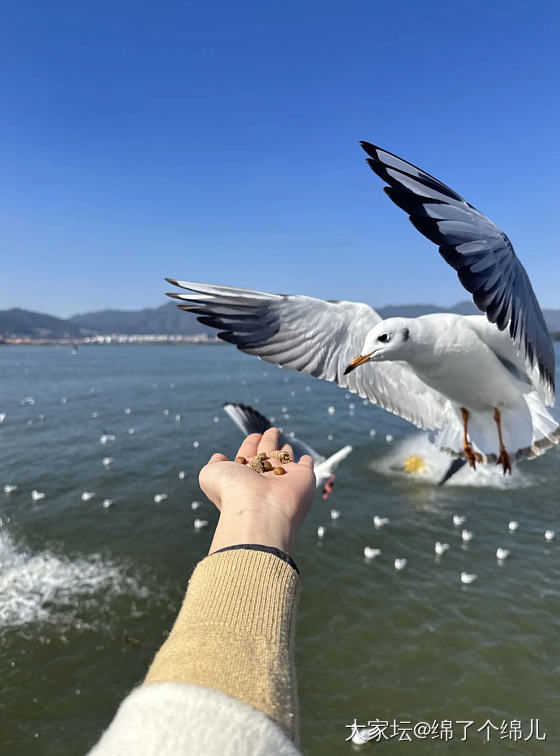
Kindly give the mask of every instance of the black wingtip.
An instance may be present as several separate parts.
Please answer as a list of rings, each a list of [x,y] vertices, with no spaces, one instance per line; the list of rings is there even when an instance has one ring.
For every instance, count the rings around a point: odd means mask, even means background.
[[[177,280],[172,278],[167,277],[166,276],[164,280],[173,285],[178,286],[179,286],[179,284]]]
[[[363,150],[369,155],[376,160],[378,160],[377,150],[379,148],[372,144],[364,140],[360,140],[360,144]]]
[[[442,486],[453,476],[466,464],[466,460],[462,458],[455,458],[450,464],[447,470],[443,476],[438,482],[437,485]]]

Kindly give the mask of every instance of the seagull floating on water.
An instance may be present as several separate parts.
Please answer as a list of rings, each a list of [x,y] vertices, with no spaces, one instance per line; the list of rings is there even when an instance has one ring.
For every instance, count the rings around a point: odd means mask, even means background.
[[[8,495],[17,491],[18,490],[18,486],[14,484],[8,484],[4,485],[4,493]]]
[[[395,558],[394,562],[394,566],[396,570],[403,570],[406,566],[407,562],[407,558]]]
[[[376,515],[373,518],[373,523],[375,528],[380,528],[384,526],[390,522],[389,518]]]
[[[191,510],[195,511],[203,504],[199,501],[192,501],[191,504]]]
[[[374,548],[366,546],[365,548],[364,546],[364,557],[369,560],[375,558],[381,554],[381,550],[377,548]]]
[[[435,553],[439,556],[443,555],[449,548],[449,544],[445,543],[441,543],[439,541],[435,543],[435,548],[434,546]]]
[[[116,437],[115,435],[111,434],[102,434],[99,440],[102,445],[115,441]]]
[[[109,498],[105,498],[102,503],[103,508],[105,508],[107,509],[111,507],[113,503],[113,500]]]
[[[333,488],[335,479],[334,471],[338,466],[352,451],[352,446],[346,445],[330,456],[325,457],[303,441],[290,434],[288,438],[282,431],[279,440],[279,449],[288,442],[291,446],[297,459],[304,454],[310,455],[314,461],[314,469],[316,481],[316,488],[322,490],[323,499],[327,499]],[[263,433],[272,426],[272,422],[259,412],[250,406],[240,403],[227,403],[222,406],[224,410],[245,436],[254,433]]]
[[[84,501],[88,501],[95,497],[95,493],[93,492],[84,491],[81,495],[81,500]]]
[[[550,529],[545,531],[544,535],[545,539],[549,542],[555,539],[555,531]]]
[[[466,459],[473,469],[478,462],[501,464],[504,474],[511,471],[512,461],[540,455],[560,439],[560,427],[545,407],[554,403],[554,354],[551,339],[528,277],[508,238],[498,227],[450,188],[414,165],[372,144],[361,142],[371,169],[385,181],[387,196],[407,213],[414,226],[438,246],[441,255],[457,272],[462,285],[472,294],[474,303],[486,316],[465,316],[447,313],[384,320],[367,304],[342,301],[325,301],[305,296],[282,295],[232,287],[166,279],[189,293],[171,293],[182,302],[181,308],[195,313],[200,321],[220,330],[218,337],[259,358],[333,382],[426,430],[438,431],[437,444],[444,450]]]
[[[471,541],[473,537],[473,532],[466,529],[463,529],[461,535],[463,542],[467,543]]]
[[[158,504],[168,498],[168,494],[166,493],[162,493],[154,495],[154,501],[157,505]]]
[[[330,513],[331,519],[335,520],[339,519],[340,515],[340,511],[339,511],[335,509],[331,509]]]
[[[325,527],[323,526],[318,526],[317,531],[317,536],[320,540],[321,539],[324,537],[325,533]]]
[[[513,521],[513,520],[509,522],[508,527],[509,531],[511,532],[515,532],[518,528],[519,523],[517,521]]]
[[[465,572],[461,572],[460,578],[462,583],[466,584],[470,584],[477,580],[478,576],[475,574],[470,574]]]
[[[198,518],[194,520],[193,526],[195,530],[199,530],[207,526],[208,526],[209,522],[206,520],[198,519]]]
[[[453,524],[455,527],[459,527],[463,525],[466,521],[466,517],[461,515],[455,515],[457,514],[453,515]]]
[[[496,551],[496,556],[498,561],[504,561],[511,554],[510,550],[504,548],[498,547]]]
[[[34,490],[31,491],[31,495],[32,501],[36,502],[42,500],[46,497],[45,493],[34,489]]]

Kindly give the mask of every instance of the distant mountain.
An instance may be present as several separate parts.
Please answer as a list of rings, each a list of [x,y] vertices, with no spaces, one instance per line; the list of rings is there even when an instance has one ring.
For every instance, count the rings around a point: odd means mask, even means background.
[[[215,330],[199,323],[194,316],[178,309],[175,303],[167,302],[157,308],[149,308],[137,311],[108,310],[76,315],[67,321],[89,333],[102,334],[175,334],[189,336],[210,332],[215,336]]]
[[[552,309],[544,309],[543,312],[546,324],[550,331],[560,331],[560,310]]]
[[[19,308],[15,308],[0,312],[0,336],[9,337],[52,338],[75,338],[82,335],[79,327],[66,320],[45,314],[27,311]]]
[[[129,335],[150,335],[161,334],[191,336],[202,334],[215,335],[217,331],[197,322],[195,315],[179,310],[173,302],[168,302],[158,307],[135,311],[107,310],[77,315],[67,319],[63,319],[40,313],[31,312],[18,308],[0,312],[0,338],[28,337],[33,338],[78,338],[90,335],[124,334]],[[415,317],[432,312],[452,312],[460,314],[474,314],[478,312],[471,301],[463,301],[451,307],[444,308],[429,304],[389,305],[377,309],[382,318],[398,316]],[[549,331],[560,332],[560,309],[543,310]]]

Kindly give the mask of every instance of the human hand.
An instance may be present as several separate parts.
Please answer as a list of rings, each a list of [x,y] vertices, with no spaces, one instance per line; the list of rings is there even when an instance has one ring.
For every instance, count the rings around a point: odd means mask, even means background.
[[[310,508],[315,490],[315,476],[313,472],[313,458],[304,454],[298,462],[283,463],[286,475],[276,475],[272,472],[258,473],[248,466],[230,461],[222,453],[215,453],[199,473],[199,481],[201,489],[220,511],[220,517],[210,549],[209,554],[226,546],[252,543],[275,547],[289,554],[293,551],[295,537]],[[242,443],[236,456],[242,456],[248,459],[262,452],[269,453],[278,448],[280,432],[277,428],[270,428],[263,434],[250,434]],[[288,444],[283,447],[293,455],[293,451]],[[270,459],[273,466],[280,466],[276,460]]]

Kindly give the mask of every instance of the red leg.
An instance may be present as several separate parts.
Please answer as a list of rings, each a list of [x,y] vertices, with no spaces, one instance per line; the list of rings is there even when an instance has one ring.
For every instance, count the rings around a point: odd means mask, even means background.
[[[464,430],[463,443],[463,451],[468,464],[474,469],[476,469],[476,462],[482,462],[482,458],[480,454],[474,451],[468,437],[468,425],[469,413],[463,406],[461,409],[461,413],[463,421]]]
[[[502,465],[504,475],[508,472],[511,474],[512,469],[509,455],[504,445],[503,441],[501,425],[501,416],[498,408],[495,408],[494,415],[494,419],[497,425],[500,451],[497,463]]]

